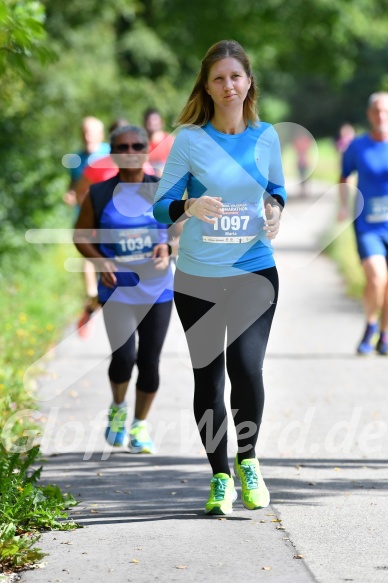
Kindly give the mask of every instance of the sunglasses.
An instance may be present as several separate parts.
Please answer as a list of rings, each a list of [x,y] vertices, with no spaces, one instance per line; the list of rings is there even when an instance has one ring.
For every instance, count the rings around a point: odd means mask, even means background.
[[[115,145],[114,148],[115,151],[121,153],[127,152],[131,149],[134,151],[139,152],[145,149],[146,145],[144,143],[136,142],[138,143],[126,144],[128,143],[123,143]]]

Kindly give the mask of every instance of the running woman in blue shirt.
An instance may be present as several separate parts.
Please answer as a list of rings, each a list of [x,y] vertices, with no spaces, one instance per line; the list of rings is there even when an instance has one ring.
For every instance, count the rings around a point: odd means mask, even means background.
[[[354,225],[358,251],[365,276],[364,303],[367,323],[364,334],[357,348],[358,353],[364,355],[373,353],[375,348],[380,355],[388,355],[388,183],[388,92],[379,92],[371,95],[368,104],[367,114],[371,127],[371,131],[353,140],[343,155],[341,183],[346,185],[352,172],[358,173],[358,195],[356,200]],[[349,203],[347,187],[340,187],[341,205],[339,211],[339,220],[343,220],[349,216]]]
[[[98,288],[98,298],[103,307],[104,322],[112,351],[112,357],[108,372],[113,398],[109,411],[108,424],[105,435],[108,442],[114,446],[128,446],[131,453],[155,453],[155,447],[148,430],[147,417],[159,385],[159,360],[170,318],[172,306],[173,273],[169,260],[169,250],[167,228],[155,220],[152,209],[158,178],[144,173],[143,166],[147,158],[148,138],[144,129],[136,126],[126,126],[117,128],[111,135],[111,154],[119,169],[118,174],[110,179],[91,186],[83,201],[73,240],[81,254],[93,261],[100,273]],[[134,418],[129,433],[126,427],[127,408],[125,397],[135,363],[138,369]]]
[[[208,49],[195,85],[178,121],[182,125],[173,145],[155,199],[154,214],[159,222],[172,223],[186,219],[181,237],[174,286],[174,300],[188,341],[194,376],[194,413],[213,473],[205,514],[229,514],[237,496],[227,457],[227,416],[224,400],[225,363],[231,383],[231,407],[238,440],[238,451],[234,463],[235,475],[242,483],[242,500],[245,507],[251,510],[269,505],[269,493],[261,475],[255,451],[264,404],[262,369],[266,347],[277,300],[278,280],[271,241],[278,234],[280,215],[286,198],[278,137],[272,126],[259,120],[256,108],[256,87],[248,57],[241,46],[235,41],[221,41]]]

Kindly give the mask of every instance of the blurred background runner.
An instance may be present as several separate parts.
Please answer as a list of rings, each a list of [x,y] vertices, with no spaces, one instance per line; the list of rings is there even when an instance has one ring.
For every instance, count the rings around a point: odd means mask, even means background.
[[[70,175],[70,183],[67,192],[62,196],[65,203],[75,208],[77,218],[80,206],[77,194],[84,170],[87,165],[107,155],[110,151],[110,147],[108,143],[104,142],[104,123],[99,119],[92,116],[88,116],[82,119],[81,128],[81,134],[83,145],[83,149],[72,156],[72,167],[68,168]],[[81,337],[85,337],[91,332],[90,328],[86,326],[90,319],[92,313],[98,308],[97,293],[97,278],[93,264],[85,259],[84,264],[84,283],[86,299],[83,311],[79,319],[77,327]]]
[[[165,165],[174,140],[171,135],[164,131],[164,121],[160,113],[157,109],[148,109],[144,114],[144,126],[147,132],[149,140],[149,160],[157,176],[161,177]]]

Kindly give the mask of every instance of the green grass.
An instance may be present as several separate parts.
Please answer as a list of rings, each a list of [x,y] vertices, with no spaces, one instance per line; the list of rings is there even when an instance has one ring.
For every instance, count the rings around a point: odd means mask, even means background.
[[[67,273],[62,266],[70,249],[58,247],[43,252],[38,260],[30,261],[25,265],[16,265],[11,276],[3,276],[0,282],[0,291],[2,299],[2,311],[0,317],[0,325],[2,332],[0,340],[0,429],[4,424],[4,420],[20,408],[27,408],[33,404],[23,385],[23,377],[26,370],[47,351],[48,347],[54,344],[61,336],[63,328],[77,312],[81,306],[82,288],[81,275]]]
[[[326,253],[335,261],[344,280],[346,292],[350,297],[357,299],[361,299],[363,294],[364,282],[364,276],[357,251],[353,227],[351,225],[337,237],[332,237],[333,231],[335,235],[336,226],[331,227],[328,236],[331,242],[326,249]],[[335,149],[333,141],[328,139],[318,141],[318,146],[319,156],[317,166],[312,177],[327,182],[330,186],[337,184],[340,172],[340,159]]]
[[[321,180],[330,184],[331,185],[337,184],[340,172],[340,159],[332,140],[327,138],[325,139],[318,140],[318,157],[317,164],[312,175],[313,179]]]
[[[311,179],[327,182],[331,186],[337,183],[338,181],[340,170],[340,160],[333,141],[328,138],[317,140],[318,152],[317,163],[311,175]],[[286,177],[294,177],[298,175],[297,163],[297,159],[295,151],[291,145],[287,145],[282,151],[282,157],[284,172]],[[312,163],[313,157],[311,154],[310,157]]]
[[[340,272],[344,278],[346,291],[347,295],[356,299],[361,299],[363,294],[364,282],[364,275],[357,252],[354,234],[352,225],[350,226],[327,246],[326,252],[336,263]]]
[[[0,281],[2,304],[0,323],[2,333],[0,341],[0,504],[0,572],[14,570],[41,559],[43,555],[34,545],[39,537],[39,531],[47,529],[67,529],[76,527],[76,523],[66,522],[66,509],[76,503],[70,494],[63,494],[56,485],[38,486],[41,468],[35,466],[40,459],[39,448],[35,447],[24,453],[11,453],[9,445],[23,445],[25,431],[36,429],[34,420],[24,415],[18,422],[6,424],[21,409],[35,409],[35,403],[30,391],[26,391],[23,382],[24,372],[60,338],[64,327],[79,310],[82,302],[82,279],[80,274],[68,274],[62,265],[68,255],[75,255],[72,246],[66,247],[56,246],[50,249],[44,248],[40,255],[32,259],[29,255],[12,262],[9,257]]]
[[[352,225],[334,239],[333,234],[335,234],[336,226],[330,226],[325,238],[332,242],[327,246],[326,252],[336,263],[340,272],[344,279],[346,292],[349,296],[361,300],[364,286],[364,277],[357,252]],[[337,184],[340,172],[340,160],[333,141],[328,138],[317,141],[318,149],[318,159],[316,167],[310,178],[327,183],[329,188]],[[297,176],[296,159],[295,152],[291,146],[287,146],[282,154],[285,176]]]

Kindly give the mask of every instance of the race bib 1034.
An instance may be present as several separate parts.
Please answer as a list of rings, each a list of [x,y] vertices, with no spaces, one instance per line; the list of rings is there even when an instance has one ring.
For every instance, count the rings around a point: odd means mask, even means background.
[[[116,242],[114,243],[115,253],[115,260],[119,262],[131,262],[149,258],[152,256],[153,249],[158,242],[158,229],[142,228],[133,228],[131,229],[120,229],[115,232],[115,238]]]

